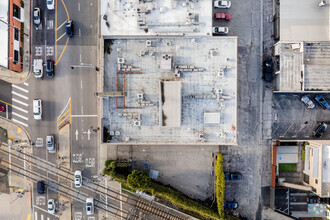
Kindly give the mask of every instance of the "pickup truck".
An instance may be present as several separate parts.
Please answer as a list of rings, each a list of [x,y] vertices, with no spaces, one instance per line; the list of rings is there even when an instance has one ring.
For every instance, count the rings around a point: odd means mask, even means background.
[[[33,71],[36,78],[40,78],[43,77],[43,60],[41,59],[34,59],[33,67]]]

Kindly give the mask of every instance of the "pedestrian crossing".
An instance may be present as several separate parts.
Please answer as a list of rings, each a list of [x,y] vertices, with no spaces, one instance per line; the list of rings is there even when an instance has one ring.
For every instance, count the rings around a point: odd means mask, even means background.
[[[31,101],[28,96],[29,91],[28,89],[29,84],[25,82],[25,83],[17,85],[12,84],[12,120],[17,123],[23,126],[28,127],[29,113],[29,104]]]
[[[40,220],[38,219],[43,220],[50,220],[50,217],[44,216],[44,214],[39,213],[35,211],[34,215],[34,219],[36,220]]]

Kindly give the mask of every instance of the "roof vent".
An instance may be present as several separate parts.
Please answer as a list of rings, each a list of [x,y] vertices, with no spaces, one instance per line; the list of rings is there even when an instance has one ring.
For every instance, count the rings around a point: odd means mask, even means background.
[[[123,58],[117,58],[117,62],[120,64],[124,64],[125,63],[125,59]]]

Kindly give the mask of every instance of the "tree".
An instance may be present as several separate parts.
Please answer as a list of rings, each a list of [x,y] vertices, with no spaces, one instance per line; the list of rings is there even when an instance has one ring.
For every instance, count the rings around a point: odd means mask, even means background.
[[[151,185],[151,180],[150,178],[145,172],[141,171],[134,170],[129,176],[128,174],[127,182],[132,188],[139,189],[146,189],[150,187]]]

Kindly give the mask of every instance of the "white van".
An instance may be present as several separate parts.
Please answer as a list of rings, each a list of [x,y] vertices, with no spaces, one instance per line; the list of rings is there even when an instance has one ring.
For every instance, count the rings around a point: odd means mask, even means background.
[[[34,59],[33,71],[36,78],[42,78],[43,76],[43,60],[41,59]]]
[[[39,120],[43,119],[42,118],[42,103],[41,99],[34,99],[33,102],[33,107],[34,119]]]

